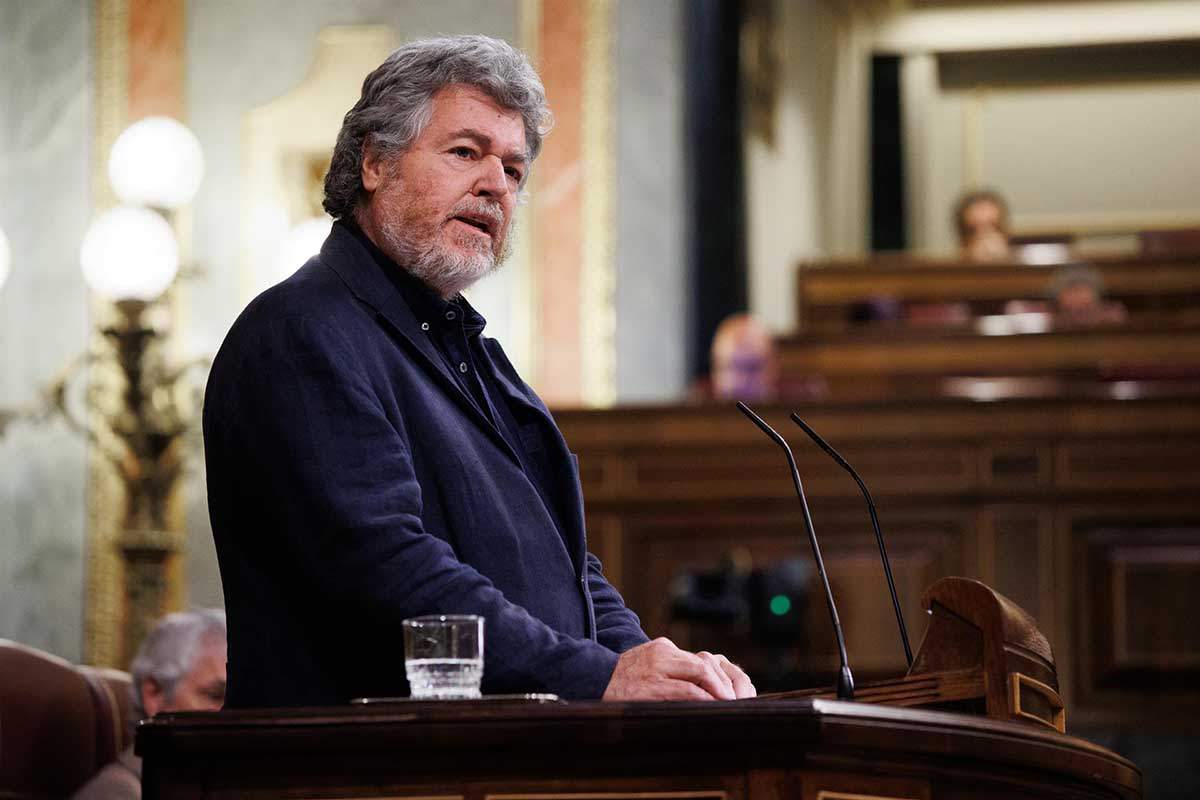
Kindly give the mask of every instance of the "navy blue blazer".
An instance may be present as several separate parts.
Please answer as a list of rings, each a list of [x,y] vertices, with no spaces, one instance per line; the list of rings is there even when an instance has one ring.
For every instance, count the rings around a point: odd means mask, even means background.
[[[355,235],[339,223],[316,256],[288,280],[264,292],[241,313],[215,358],[207,388],[203,417],[209,504],[229,623],[227,707],[316,705],[345,702],[353,697],[406,695],[401,620],[429,613],[480,613],[485,621],[484,693],[547,691],[569,698],[598,698],[607,686],[620,652],[647,640],[636,617],[602,575],[600,564],[586,549],[582,497],[576,462],[543,403],[515,372],[495,340],[484,339],[482,370],[489,369],[528,446],[542,447],[541,463],[552,465],[541,494],[507,440],[461,387],[386,273]]]

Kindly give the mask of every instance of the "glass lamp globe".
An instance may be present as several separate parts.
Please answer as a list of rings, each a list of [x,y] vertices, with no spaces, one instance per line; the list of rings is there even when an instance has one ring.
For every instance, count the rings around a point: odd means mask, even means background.
[[[11,252],[8,240],[2,229],[0,229],[0,289],[2,289],[9,275],[11,260]]]
[[[333,222],[329,216],[308,218],[298,223],[289,230],[285,237],[280,257],[276,266],[275,280],[283,280],[300,268],[310,258],[319,252],[323,243],[330,233]]]
[[[85,234],[81,247],[81,265],[85,281],[92,290],[113,300],[132,300],[151,301],[161,295],[175,278],[179,264],[178,247],[173,230],[161,215],[146,208],[135,206],[119,206],[94,219]]]
[[[143,118],[123,131],[113,145],[108,164],[109,177],[114,190],[123,203],[169,209],[177,208],[189,202],[195,195],[202,179],[204,166],[203,155],[197,138],[185,125],[169,117],[156,116]]]

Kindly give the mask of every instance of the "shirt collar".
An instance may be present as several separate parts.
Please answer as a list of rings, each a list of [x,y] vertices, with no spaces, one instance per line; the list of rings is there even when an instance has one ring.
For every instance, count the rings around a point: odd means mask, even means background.
[[[460,325],[469,338],[481,335],[486,325],[486,320],[460,293],[449,299],[444,299],[377,247],[352,218],[345,217],[334,223],[345,226],[366,248],[408,305],[424,330],[447,330]]]

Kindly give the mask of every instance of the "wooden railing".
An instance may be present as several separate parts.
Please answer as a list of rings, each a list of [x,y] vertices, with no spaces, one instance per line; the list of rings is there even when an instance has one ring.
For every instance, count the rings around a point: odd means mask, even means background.
[[[962,303],[971,317],[1000,312],[1008,300],[1046,299],[1056,265],[1001,264],[977,264],[890,256],[857,261],[808,262],[799,266],[797,274],[798,317],[802,333],[836,333],[855,327],[854,318],[864,311],[862,304],[884,297],[897,303],[901,313],[917,304]],[[1107,297],[1124,303],[1134,319],[1142,316],[1179,317],[1182,322],[1195,322],[1195,310],[1200,308],[1200,255],[1095,259],[1087,262],[1102,278]]]
[[[827,387],[830,399],[891,399],[916,396],[966,395],[981,399],[989,393],[1004,392],[995,381],[972,383],[954,379],[970,377],[1047,379],[1048,393],[1065,392],[1067,386],[1099,395],[1130,391],[1129,385],[1116,386],[1119,381],[1142,381],[1141,392],[1162,392],[1183,386],[1200,388],[1200,325],[1149,326],[1132,323],[1118,326],[1066,329],[1010,335],[988,335],[976,329],[866,329],[838,334],[809,334],[781,339],[778,350],[784,387],[818,375]]]

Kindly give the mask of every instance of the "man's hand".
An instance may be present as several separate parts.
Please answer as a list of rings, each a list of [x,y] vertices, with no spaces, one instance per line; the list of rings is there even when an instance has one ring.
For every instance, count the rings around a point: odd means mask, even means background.
[[[730,700],[756,696],[756,690],[744,672],[724,656],[703,652],[695,654],[681,650],[667,638],[659,638],[628,650],[621,655],[602,699],[606,701],[649,700]]]

